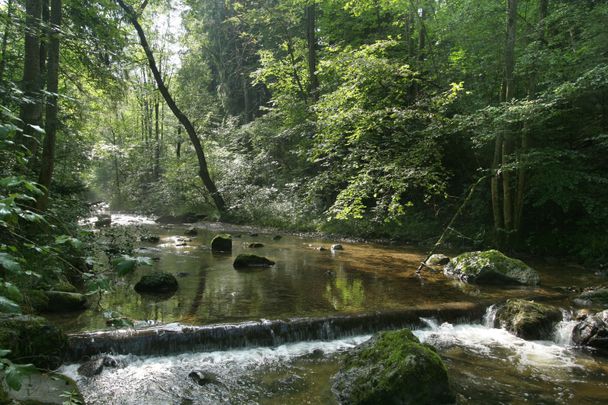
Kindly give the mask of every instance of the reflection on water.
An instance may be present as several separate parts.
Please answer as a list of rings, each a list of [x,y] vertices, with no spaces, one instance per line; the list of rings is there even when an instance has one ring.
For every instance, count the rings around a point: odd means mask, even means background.
[[[447,279],[440,274],[425,271],[422,279],[415,277],[415,271],[425,252],[410,248],[392,248],[380,245],[357,243],[342,243],[345,251],[317,250],[322,246],[327,248],[336,241],[308,239],[289,235],[275,241],[273,234],[256,231],[260,236],[249,236],[253,229],[222,224],[199,224],[197,236],[184,236],[186,226],[160,226],[152,224],[149,218],[125,215],[112,215],[113,223],[126,224],[144,234],[158,234],[161,238],[159,244],[141,243],[135,249],[136,254],[156,258],[153,267],[141,267],[134,274],[119,280],[114,291],[104,295],[100,303],[103,309],[116,311],[131,319],[198,324],[205,324],[266,318],[271,319],[308,316],[323,316],[341,313],[357,313],[435,305],[445,302],[494,302],[511,296],[555,296],[557,300],[561,296],[551,289],[516,287],[508,290],[488,287],[481,289]],[[162,300],[143,297],[133,291],[132,287],[142,275],[153,270],[169,272],[178,277],[179,291],[169,299]],[[101,309],[95,309],[76,315],[59,315],[53,318],[68,331],[92,330],[106,328]],[[277,262],[274,267],[258,271],[237,271],[231,267],[235,256],[241,252],[253,253],[265,256]],[[214,235],[225,231],[233,234],[233,254],[213,254],[207,246]],[[553,269],[549,269],[543,277],[558,283]],[[265,247],[253,249],[248,247],[251,242],[263,243]]]

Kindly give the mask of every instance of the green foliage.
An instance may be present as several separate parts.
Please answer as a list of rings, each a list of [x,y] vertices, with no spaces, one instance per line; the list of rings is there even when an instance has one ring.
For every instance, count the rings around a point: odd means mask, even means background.
[[[23,379],[37,371],[36,367],[31,364],[16,364],[5,357],[10,353],[10,350],[0,350],[0,370],[2,370],[4,374],[4,380],[10,389],[17,391],[21,389]]]

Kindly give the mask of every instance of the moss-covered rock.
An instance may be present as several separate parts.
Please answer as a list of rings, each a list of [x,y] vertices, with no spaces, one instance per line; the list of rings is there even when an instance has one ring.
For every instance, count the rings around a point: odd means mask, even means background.
[[[520,260],[508,257],[496,250],[490,250],[486,251],[470,252],[460,255],[452,259],[444,268],[444,274],[450,277],[457,278],[465,282],[476,284],[492,284],[497,285],[506,284],[537,285],[539,282],[539,276],[537,272]]]
[[[594,315],[587,317],[575,326],[572,333],[572,339],[575,344],[582,346],[586,346],[605,351],[608,351],[608,310],[605,310]]]
[[[264,257],[250,254],[239,254],[236,258],[233,264],[234,268],[240,269],[244,268],[261,267],[267,267],[274,266],[275,262]]]
[[[426,260],[425,265],[432,267],[439,267],[447,265],[450,261],[450,259],[448,256],[441,254],[433,254]]]
[[[211,242],[211,250],[214,252],[232,252],[232,236],[225,234],[223,235],[218,235],[213,238]]]
[[[87,306],[87,302],[86,298],[83,294],[77,293],[58,291],[47,291],[46,295],[48,298],[48,305],[45,312],[68,312],[84,310]]]
[[[382,332],[344,356],[340,372],[334,376],[332,390],[341,404],[446,404],[455,402],[455,398],[449,387],[447,371],[441,359],[431,346],[420,343],[410,330],[405,329],[400,331]]]
[[[175,292],[178,288],[178,281],[172,274],[163,272],[153,272],[145,275],[135,284],[134,289],[140,293],[159,294]]]
[[[551,337],[555,325],[562,320],[563,316],[560,310],[555,307],[521,299],[512,299],[507,301],[505,305],[499,308],[496,315],[496,325],[505,329],[524,339],[534,340],[547,339]]]
[[[44,318],[35,316],[23,315],[16,315],[0,314],[0,348],[12,350],[8,356],[12,360],[19,363],[31,363],[41,368],[53,369],[58,367],[62,362],[67,345],[67,337],[60,329],[50,323]]]
[[[22,388],[18,391],[11,390],[6,387],[5,399],[0,394],[0,404],[39,405],[62,405],[68,403],[78,403],[85,404],[84,399],[75,382],[67,376],[57,373],[51,372],[47,373],[39,372],[30,375],[22,380]],[[67,401],[68,394],[72,402]]]

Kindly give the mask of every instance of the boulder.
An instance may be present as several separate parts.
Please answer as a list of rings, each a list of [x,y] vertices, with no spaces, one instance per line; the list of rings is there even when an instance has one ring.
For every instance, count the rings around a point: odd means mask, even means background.
[[[44,318],[36,316],[0,314],[0,347],[11,351],[8,356],[9,359],[19,363],[31,363],[41,368],[50,369],[55,369],[61,365],[67,346],[67,337],[61,330],[54,325],[50,323]]]
[[[111,226],[112,221],[111,216],[112,215],[102,214],[97,217],[97,219],[94,224],[97,228],[107,227]]]
[[[119,361],[111,356],[104,355],[102,356],[96,357],[82,364],[77,370],[78,374],[82,375],[89,378],[99,374],[103,371],[104,367],[108,367],[115,368],[120,366]]]
[[[55,291],[46,291],[45,294],[48,299],[48,303],[45,309],[39,309],[44,312],[67,312],[78,311],[88,308],[86,297],[82,294],[73,292]]]
[[[331,246],[331,250],[334,251],[340,251],[344,250],[343,246],[340,244],[334,244]]]
[[[233,265],[236,269],[240,268],[263,267],[267,267],[274,266],[275,262],[261,256],[246,254],[239,254],[236,258]]]
[[[508,257],[496,250],[470,252],[462,254],[452,259],[444,268],[444,274],[449,277],[460,279],[461,281],[476,284],[488,284],[499,285],[504,284],[537,285],[539,282],[539,276],[537,272],[520,260]]]
[[[426,260],[425,265],[431,267],[438,267],[447,265],[450,261],[450,259],[448,256],[441,254],[433,254]]]
[[[194,236],[198,235],[198,230],[196,228],[192,227],[191,227],[187,229],[184,234],[187,236]]]
[[[147,274],[141,277],[140,281],[135,284],[134,289],[139,293],[160,294],[174,292],[178,290],[178,283],[176,278],[172,274],[163,272],[152,272],[154,273]]]
[[[221,381],[217,375],[211,372],[200,370],[195,370],[190,372],[188,376],[192,380],[199,385],[202,386],[209,384],[213,384],[224,385]]]
[[[586,306],[595,306],[604,308],[608,308],[608,288],[604,287],[600,287],[587,290],[580,294],[574,301],[577,305]]]
[[[213,238],[211,242],[211,248],[212,252],[232,252],[232,236],[225,234],[223,235],[218,235]]]
[[[519,337],[528,340],[533,340],[550,339],[553,333],[554,326],[563,318],[561,311],[555,307],[521,299],[509,299],[506,304],[498,309],[495,321],[495,326],[499,326],[505,329]]]
[[[594,315],[587,317],[575,326],[572,333],[572,342],[577,345],[590,347],[603,350],[608,350],[608,310],[605,310]]]
[[[340,371],[333,377],[332,391],[340,404],[446,404],[456,402],[449,385],[447,370],[441,359],[431,346],[420,343],[410,330],[404,329],[399,331],[381,332],[346,355],[342,362]]]

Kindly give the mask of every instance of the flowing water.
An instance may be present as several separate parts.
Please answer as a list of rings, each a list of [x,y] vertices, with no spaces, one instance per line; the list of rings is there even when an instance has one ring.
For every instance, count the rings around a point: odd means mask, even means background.
[[[421,279],[414,274],[424,252],[415,249],[342,241],[343,251],[328,250],[334,241],[287,235],[277,240],[274,233],[220,224],[198,224],[199,234],[184,242],[185,226],[160,227],[139,217],[113,215],[113,222],[136,226],[140,232],[159,234],[160,244],[140,244],[139,253],[159,258],[152,269],[174,273],[181,287],[173,297],[141,297],[131,287],[149,268],[143,267],[119,283],[117,289],[101,298],[101,309],[91,309],[79,315],[55,318],[71,333],[106,329],[103,311],[114,310],[149,327],[111,332],[75,333],[72,337],[73,359],[102,352],[117,353],[118,368],[106,368],[101,374],[88,379],[76,373],[79,363],[66,364],[60,371],[76,379],[88,403],[95,404],[306,404],[334,404],[330,378],[338,370],[340,354],[362,342],[377,330],[409,326],[421,340],[436,347],[448,367],[451,381],[460,403],[569,403],[586,404],[608,402],[608,360],[591,356],[569,345],[569,338],[574,322],[566,320],[557,326],[553,341],[528,342],[492,326],[493,304],[509,297],[532,297],[568,308],[573,289],[599,282],[592,274],[566,268],[534,264],[541,272],[542,287],[506,289],[466,286],[427,271]],[[233,270],[232,261],[239,252],[262,254],[277,262],[273,268],[250,272]],[[233,254],[214,255],[207,245],[215,233],[233,234]],[[214,375],[214,381],[201,386],[188,375],[197,369]],[[264,243],[263,248],[248,248],[251,242]],[[490,308],[482,320],[483,307]]]

